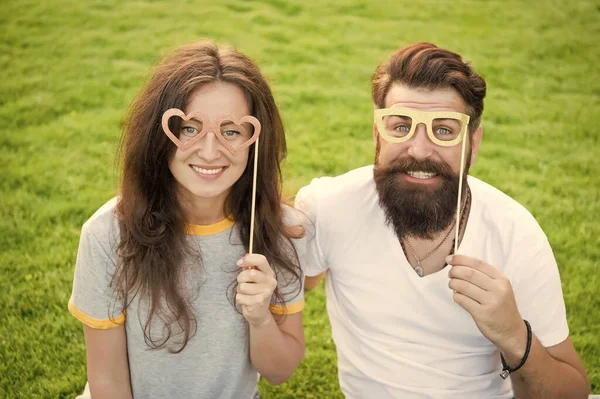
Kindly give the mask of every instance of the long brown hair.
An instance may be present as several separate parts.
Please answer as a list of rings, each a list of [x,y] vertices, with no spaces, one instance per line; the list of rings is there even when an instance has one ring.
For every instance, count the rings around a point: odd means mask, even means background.
[[[261,122],[262,128],[259,143],[259,154],[254,243],[255,252],[263,254],[277,273],[287,270],[296,282],[302,277],[297,256],[289,238],[302,237],[303,229],[284,225],[281,201],[282,178],[280,164],[287,154],[283,124],[269,86],[257,67],[249,58],[227,46],[218,46],[209,42],[200,42],[180,47],[162,61],[151,76],[145,87],[131,106],[122,137],[119,153],[122,164],[122,179],[116,213],[120,223],[119,261],[112,281],[118,300],[127,308],[136,297],[147,302],[149,311],[144,327],[144,334],[147,345],[154,349],[164,348],[171,336],[182,333],[181,347],[174,349],[168,344],[169,352],[180,353],[195,333],[197,323],[184,282],[184,259],[192,253],[186,244],[184,213],[176,195],[176,182],[167,165],[177,149],[163,132],[161,126],[161,115],[169,108],[183,109],[191,92],[201,85],[219,81],[237,85],[244,91],[251,113]],[[254,143],[249,150],[249,161],[243,174],[233,186],[224,204],[224,214],[233,216],[246,249],[248,251],[250,226],[250,201],[254,153]],[[158,319],[164,323],[163,334],[159,340],[154,340],[150,332],[152,322]],[[278,289],[273,295],[277,304],[283,304],[282,293]]]

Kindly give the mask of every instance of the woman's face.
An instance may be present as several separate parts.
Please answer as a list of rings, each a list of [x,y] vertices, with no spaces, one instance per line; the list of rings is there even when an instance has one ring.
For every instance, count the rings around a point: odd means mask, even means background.
[[[217,138],[215,134],[220,134],[231,143],[244,141],[252,136],[252,130],[249,124],[239,126],[226,122],[217,129],[212,129],[201,139],[185,151],[178,148],[168,166],[178,184],[179,194],[184,195],[182,199],[198,204],[202,204],[221,208],[234,183],[241,177],[247,165],[249,154],[249,148],[244,148],[233,156]],[[213,124],[222,118],[226,116],[236,121],[242,117],[250,114],[249,107],[242,89],[233,84],[224,82],[216,82],[201,86],[191,93],[184,111],[186,115],[193,113],[201,113],[206,120],[202,122],[194,119],[182,122],[178,137],[183,142],[192,138],[202,131],[203,124]]]

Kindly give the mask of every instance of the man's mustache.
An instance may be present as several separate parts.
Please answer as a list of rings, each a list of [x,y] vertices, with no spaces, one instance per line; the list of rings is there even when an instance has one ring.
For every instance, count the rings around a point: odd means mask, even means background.
[[[384,167],[385,174],[391,175],[389,174],[405,173],[409,171],[422,171],[426,173],[434,173],[447,178],[455,178],[457,176],[447,164],[433,161],[430,160],[418,161],[411,157],[406,157],[404,158],[396,159]]]

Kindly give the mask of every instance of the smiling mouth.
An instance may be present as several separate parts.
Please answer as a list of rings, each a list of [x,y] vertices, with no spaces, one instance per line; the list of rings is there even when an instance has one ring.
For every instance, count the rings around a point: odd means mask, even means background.
[[[438,173],[419,171],[408,171],[405,173],[411,177],[418,179],[429,179],[438,176]]]
[[[208,175],[215,175],[219,173],[225,169],[225,167],[213,168],[207,169],[199,167],[194,165],[190,165],[193,170],[201,174]]]

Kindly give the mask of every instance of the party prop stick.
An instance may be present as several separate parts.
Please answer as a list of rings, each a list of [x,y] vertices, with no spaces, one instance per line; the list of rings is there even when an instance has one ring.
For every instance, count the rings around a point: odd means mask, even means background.
[[[249,254],[253,254],[253,240],[254,234],[255,208],[256,196],[257,176],[258,154],[259,142],[259,138],[257,138],[255,143],[254,164],[253,179],[253,183],[251,203],[251,217],[250,226],[249,249]]]
[[[459,180],[458,196],[456,212],[457,212],[456,217],[456,231],[454,243],[454,254],[457,254],[459,244],[460,224],[460,216],[462,197],[462,191],[464,168],[464,164],[465,152],[467,137],[463,137],[462,144],[461,158],[461,162]]]
[[[464,169],[464,161],[466,144],[467,138],[463,136],[461,155],[461,162],[459,179],[458,198],[457,202],[456,227],[456,231],[454,243],[454,254],[457,254],[459,244],[460,224],[460,216],[462,197],[462,189]],[[453,290],[452,300],[455,304],[454,293],[457,292]]]

